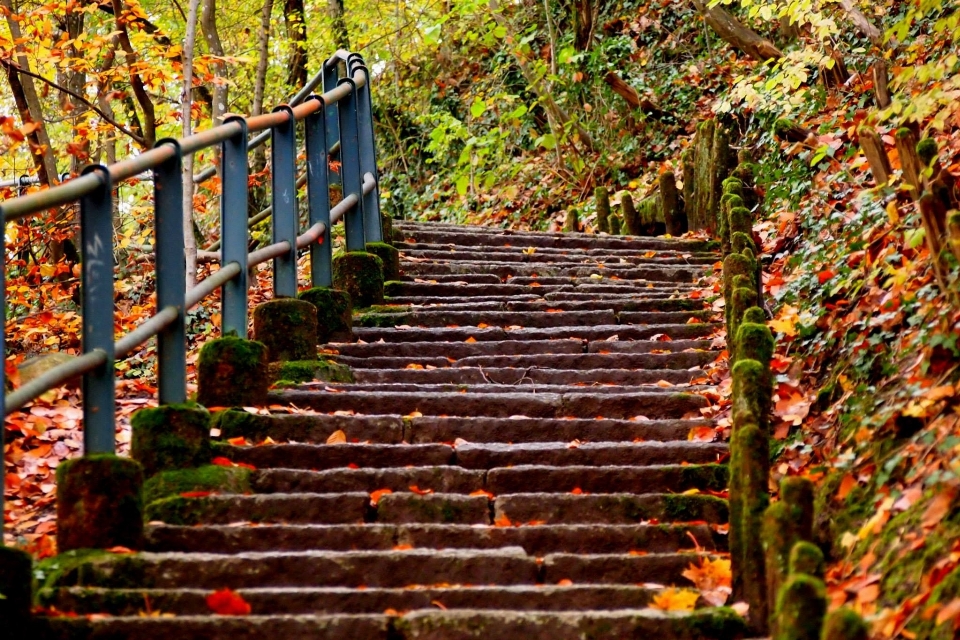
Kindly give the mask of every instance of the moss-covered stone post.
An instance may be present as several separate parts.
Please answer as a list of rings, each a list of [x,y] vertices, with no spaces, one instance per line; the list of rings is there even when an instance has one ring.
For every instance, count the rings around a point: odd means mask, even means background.
[[[640,220],[632,198],[631,194],[627,193],[623,193],[621,197],[621,212],[623,220],[624,229],[627,235],[640,235]]]
[[[609,193],[606,187],[598,186],[594,190],[596,207],[597,225],[598,231],[602,233],[610,233],[610,227],[609,223],[610,213]]]
[[[773,640],[820,640],[823,623],[827,608],[826,589],[822,580],[806,574],[797,574],[790,577],[778,595],[776,617],[776,628],[772,636]]]
[[[142,409],[134,413],[131,419],[132,438],[130,455],[141,464],[146,477],[150,477],[161,471],[195,467],[208,463],[212,457],[210,441],[210,413],[199,405],[169,405]]]
[[[395,242],[395,238],[393,226],[393,217],[382,211],[381,219],[382,231],[382,235],[385,243],[393,245]]]
[[[860,615],[848,608],[842,607],[828,614],[824,623],[821,640],[869,640],[869,628]]]
[[[798,542],[805,541],[809,542],[813,540],[814,494],[813,484],[809,479],[797,477],[786,477],[780,483],[780,500],[770,505],[765,512],[763,519],[762,534],[766,568],[768,598],[779,599],[778,595],[789,574],[790,553]],[[777,633],[778,617],[774,616],[771,621],[772,633]],[[778,611],[777,607],[771,606],[771,610]]]
[[[0,546],[0,618],[5,634],[10,633],[9,638],[27,638],[32,602],[32,557],[27,553],[15,548]]]
[[[333,287],[345,291],[350,295],[354,307],[361,308],[384,303],[384,275],[383,262],[378,256],[363,252],[347,252],[336,255],[333,259]]]
[[[300,299],[309,302],[315,306],[317,311],[317,338],[318,344],[325,344],[329,342],[348,342],[353,340],[352,327],[352,302],[349,294],[341,290],[329,288],[318,287],[299,293]]]
[[[392,245],[382,242],[371,242],[366,244],[366,251],[380,258],[383,264],[383,277],[384,281],[389,281],[398,280],[401,275],[399,250]]]
[[[578,212],[575,207],[570,207],[565,213],[564,221],[562,229],[564,233],[573,233],[579,230]]]
[[[105,549],[120,546],[135,550],[142,549],[144,526],[142,491],[144,478],[140,463],[110,454],[94,454],[61,463],[57,469],[57,548],[61,552],[77,549]]]
[[[267,365],[267,347],[260,342],[242,339],[235,336],[226,336],[206,343],[201,349],[198,364],[198,403],[208,407],[258,406],[265,405],[269,384],[269,377]]]
[[[677,189],[675,173],[671,171],[662,173],[659,179],[661,205],[666,233],[672,236],[680,236],[687,230],[687,222],[680,197]]]
[[[617,215],[612,215],[609,219],[610,234],[616,236],[621,235],[622,229],[622,225],[621,220]]]
[[[789,562],[789,575],[806,574],[821,579],[825,577],[825,559],[822,551],[814,543],[807,541],[799,541],[794,546],[790,553]]]
[[[267,357],[269,362],[308,360],[316,358],[318,340],[317,333],[317,308],[308,301],[292,298],[279,298],[258,304],[253,313],[254,338],[267,348]]]

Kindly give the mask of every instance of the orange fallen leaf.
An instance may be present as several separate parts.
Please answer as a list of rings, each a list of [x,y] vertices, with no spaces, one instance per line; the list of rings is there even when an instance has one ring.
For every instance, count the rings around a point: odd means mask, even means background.
[[[219,615],[249,615],[251,612],[251,606],[237,593],[227,588],[223,588],[207,596],[206,603],[210,610]]]
[[[406,365],[405,369],[412,370],[423,370],[425,366],[421,364],[411,363],[407,365]]]
[[[342,430],[336,430],[326,439],[326,444],[343,444],[347,443],[347,438],[345,432]]]
[[[410,491],[418,495],[426,495],[433,494],[435,490],[429,489],[421,489],[416,485],[412,485],[408,487]]]
[[[513,525],[511,521],[506,515],[502,515],[497,517],[494,522],[494,526],[501,527],[508,527]]]
[[[247,441],[242,435],[237,437],[228,439],[228,443],[234,446],[247,446]]]
[[[471,336],[472,337],[468,337],[465,341],[467,343],[476,343],[477,341],[475,337]]]
[[[179,495],[184,498],[202,498],[207,497],[215,493],[211,491],[189,491],[187,492],[181,492]]]
[[[371,506],[377,506],[379,501],[383,496],[388,495],[393,493],[393,491],[389,489],[384,488],[371,492],[370,497],[370,502]]]
[[[686,589],[667,588],[655,596],[649,606],[652,608],[667,611],[693,611],[699,596],[697,592]]]
[[[573,584],[572,580],[568,579],[561,579],[558,583],[557,582],[558,586],[572,586]]]
[[[922,524],[925,529],[931,529],[938,525],[949,511],[957,491],[955,487],[943,489],[935,495],[922,516]]]
[[[409,544],[401,544],[393,547],[394,552],[395,551],[402,551],[411,550],[415,547]]]
[[[495,499],[495,495],[487,491],[483,490],[477,490],[469,494],[469,496],[474,497],[484,496],[491,500]]]
[[[136,553],[135,551],[126,547],[122,546],[115,546],[104,550],[110,553],[119,554],[131,554]]]

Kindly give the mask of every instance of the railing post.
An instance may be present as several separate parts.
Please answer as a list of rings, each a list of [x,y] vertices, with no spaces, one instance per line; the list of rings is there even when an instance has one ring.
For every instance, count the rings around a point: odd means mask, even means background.
[[[352,78],[342,78],[338,84],[350,83],[351,92],[338,102],[340,138],[341,175],[343,194],[343,198],[356,193],[359,202],[344,214],[344,220],[347,251],[365,251],[366,237],[364,231],[364,224],[362,190],[362,177],[359,153],[359,137],[357,119],[357,88]]]
[[[82,255],[81,306],[82,314],[82,349],[85,354],[99,349],[107,355],[105,363],[82,377],[82,392],[84,427],[84,453],[113,453],[115,449],[114,308],[112,197],[111,179],[108,169],[100,164],[84,168],[82,174],[96,173],[100,179],[100,186],[80,199],[80,231]]]
[[[296,121],[291,107],[283,105],[273,110],[277,112],[285,112],[288,120],[272,129],[272,160],[271,183],[273,214],[272,227],[272,243],[288,241],[290,248],[287,253],[274,259],[274,296],[279,297],[297,297],[297,257],[296,240],[298,233],[298,216],[296,194]]]
[[[177,320],[158,333],[158,373],[159,401],[161,405],[186,403],[186,350],[185,315],[186,271],[184,249],[183,218],[183,197],[182,156],[179,140],[165,139],[156,144],[173,146],[175,153],[171,158],[154,168],[156,269],[157,311],[173,306],[179,310]]]
[[[339,106],[335,103],[325,108],[325,125],[328,151],[335,144],[340,140],[338,115],[339,111]],[[332,90],[338,85],[339,77],[338,63],[328,61],[323,64],[323,92],[327,92]]]
[[[359,137],[359,153],[361,177],[368,173],[372,175],[376,183],[379,183],[376,161],[376,151],[373,126],[372,101],[371,94],[371,76],[361,57],[355,56],[356,63],[352,69],[362,71],[366,79],[364,85],[357,90],[357,117]],[[376,185],[373,190],[363,196],[364,228],[367,242],[383,242],[380,208],[379,195],[379,189]]]
[[[325,127],[326,109],[322,98],[313,95],[310,99],[319,101],[321,107],[304,119],[307,174],[307,198],[309,214],[309,223],[311,227],[322,222],[326,227],[320,242],[310,244],[311,287],[328,287],[332,285],[331,261],[332,257],[327,149],[329,149]]]
[[[225,336],[232,333],[243,339],[247,338],[247,249],[248,235],[247,231],[248,183],[247,128],[245,118],[234,116],[226,119],[225,123],[237,123],[240,127],[240,133],[222,143],[221,163],[222,167],[221,206],[221,268],[235,261],[241,266],[241,273],[222,287],[221,333]]]

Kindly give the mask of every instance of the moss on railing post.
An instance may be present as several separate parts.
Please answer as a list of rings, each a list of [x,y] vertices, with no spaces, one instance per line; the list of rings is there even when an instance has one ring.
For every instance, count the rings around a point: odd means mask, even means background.
[[[563,232],[568,233],[578,232],[579,228],[578,212],[575,207],[570,207],[565,213],[563,226],[562,228]]]
[[[267,364],[267,347],[261,343],[232,336],[227,336],[206,342],[200,352],[198,362],[198,388],[197,399],[198,403],[207,407],[259,406],[266,403],[269,380]]]
[[[827,609],[826,590],[822,580],[805,574],[797,574],[790,577],[782,588],[778,596],[776,614],[777,621],[775,630],[772,636],[773,640],[820,640],[824,617]]]
[[[624,229],[627,235],[640,235],[640,221],[639,216],[630,193],[623,193],[621,197],[621,211]]]
[[[677,188],[676,175],[671,171],[662,173],[659,179],[660,193],[660,199],[666,234],[673,236],[681,236],[687,229],[687,220]]]
[[[366,251],[380,258],[383,264],[383,277],[384,281],[399,280],[401,274],[400,263],[399,250],[390,244],[383,242],[370,242],[366,244]]]
[[[132,440],[131,445],[131,456],[141,464],[146,478],[162,471],[195,467],[208,463],[212,456],[210,441],[210,414],[205,408],[194,404],[168,405],[142,409],[134,413],[131,419]]]
[[[616,236],[621,235],[622,229],[622,223],[620,217],[615,215],[611,215],[608,222],[610,229],[610,234]]]
[[[335,256],[332,263],[334,288],[345,291],[350,295],[354,308],[361,308],[384,303],[384,272],[382,260],[377,256],[370,253],[356,251],[341,253]]]
[[[610,216],[610,211],[609,194],[607,188],[602,186],[597,186],[594,191],[596,206],[597,228],[599,232],[606,233],[610,233],[610,226],[609,222]]]
[[[258,304],[253,313],[254,338],[266,346],[268,362],[311,360],[316,358],[318,341],[317,330],[317,308],[308,301],[294,298],[279,298]]]
[[[780,483],[780,499],[768,507],[763,518],[762,534],[767,576],[767,592],[771,605],[775,604],[778,595],[789,574],[790,554],[796,544],[803,541],[812,541],[814,489],[813,484],[809,479],[798,477],[786,477]],[[777,633],[778,616],[774,616],[771,626],[773,634]],[[771,610],[777,611],[776,607],[771,606]]]
[[[309,302],[317,308],[317,338],[318,344],[325,344],[332,341],[341,342],[347,342],[353,340],[352,327],[352,303],[350,295],[346,292],[338,289],[318,287],[299,293],[300,299]]]

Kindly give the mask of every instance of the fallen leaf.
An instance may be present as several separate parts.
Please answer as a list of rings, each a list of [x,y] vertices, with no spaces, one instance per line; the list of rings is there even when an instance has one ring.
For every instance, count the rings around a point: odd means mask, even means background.
[[[330,445],[335,444],[347,444],[347,438],[345,432],[342,430],[336,430],[326,439],[326,444]]]
[[[383,496],[388,495],[393,493],[393,491],[389,489],[384,488],[371,492],[370,497],[370,502],[371,506],[377,506],[379,501]]]
[[[924,528],[929,529],[936,527],[949,511],[952,503],[956,494],[956,489],[951,487],[943,489],[934,496],[927,508],[924,512],[921,521]]]
[[[206,603],[210,610],[219,615],[249,615],[251,612],[251,606],[237,593],[227,588],[223,588],[207,596]]]
[[[654,596],[650,606],[652,608],[667,611],[693,611],[696,603],[699,598],[699,594],[695,591],[684,589],[668,588]]]

